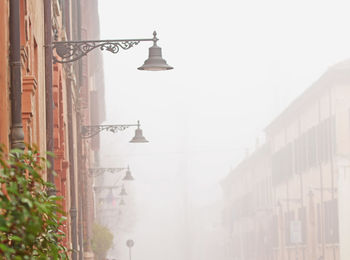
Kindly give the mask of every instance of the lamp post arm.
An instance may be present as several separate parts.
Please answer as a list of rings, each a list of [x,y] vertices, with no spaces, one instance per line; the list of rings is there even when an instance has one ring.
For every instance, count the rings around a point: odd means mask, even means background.
[[[122,187],[121,185],[114,185],[112,186],[95,186],[93,187],[94,191],[99,192],[103,190],[110,189],[108,190],[116,189]]]
[[[98,48],[103,51],[104,50],[108,51],[115,54],[121,50],[119,49],[127,50],[137,45],[141,42],[148,41],[154,41],[154,45],[158,40],[156,32],[153,33],[154,38],[134,39],[126,39],[104,40],[97,40],[75,41],[57,41],[52,43],[52,50],[54,51],[53,60],[54,63],[69,63],[78,60],[93,50]]]
[[[126,124],[124,125],[93,125],[81,126],[81,134],[82,138],[90,138],[96,135],[102,131],[108,131],[114,133],[121,131],[123,131],[128,128],[130,127],[137,126],[138,128],[139,124]]]
[[[56,54],[53,57],[53,63],[68,63],[73,62],[80,59],[96,48],[100,48],[101,51],[105,50],[110,52],[114,54],[119,53],[120,49],[127,50],[137,45],[142,41],[153,41],[153,39],[127,39],[123,40],[102,40],[80,41],[69,41],[53,42],[52,47]]]
[[[89,175],[92,177],[96,177],[103,174],[107,172],[110,173],[118,173],[124,170],[129,169],[124,167],[125,168],[89,168]]]

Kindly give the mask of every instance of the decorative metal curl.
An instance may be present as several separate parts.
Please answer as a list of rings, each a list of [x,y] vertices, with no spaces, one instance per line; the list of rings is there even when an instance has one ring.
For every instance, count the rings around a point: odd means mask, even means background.
[[[132,126],[138,126],[138,124],[130,124],[126,125],[95,125],[81,126],[81,134],[82,138],[90,138],[96,135],[102,131],[108,131],[114,133],[121,131],[123,131],[128,128]]]
[[[107,190],[107,189],[111,191],[111,190],[120,188],[123,186],[121,185],[115,185],[113,186],[94,186],[93,188],[95,192],[101,192],[103,190]]]
[[[153,39],[137,39],[115,40],[107,40],[85,41],[71,41],[53,42],[52,48],[57,53],[53,57],[53,63],[66,63],[73,62],[81,58],[86,55],[94,49],[99,48],[103,51],[105,50],[115,54],[119,52],[120,49],[127,50],[137,45],[142,41],[153,41],[157,38],[154,37]]]
[[[100,176],[101,175],[105,173],[117,173],[122,171],[125,170],[130,169],[127,167],[123,167],[125,168],[89,168],[89,176],[94,177]]]

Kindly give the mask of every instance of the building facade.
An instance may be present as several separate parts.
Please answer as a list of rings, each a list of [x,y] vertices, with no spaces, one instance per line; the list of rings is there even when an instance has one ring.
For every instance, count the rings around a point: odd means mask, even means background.
[[[301,260],[349,260],[349,255],[345,253],[347,247],[345,241],[348,241],[349,232],[343,231],[342,225],[346,226],[349,209],[344,202],[347,196],[346,190],[349,188],[343,180],[347,177],[347,168],[349,164],[350,112],[350,62],[346,61],[333,66],[316,82],[299,97],[265,129],[267,142],[229,174],[222,184],[225,194],[226,206],[225,223],[232,237],[232,259]]]
[[[225,206],[223,218],[223,222],[228,234],[229,241],[227,246],[231,259],[244,259],[251,260],[255,259],[270,260],[272,253],[272,247],[271,243],[272,237],[271,231],[272,217],[271,211],[272,207],[271,178],[271,172],[268,157],[268,152],[269,146],[263,145],[254,152],[251,156],[240,163],[222,183],[225,201]]]
[[[63,197],[62,206],[67,215],[67,221],[63,227],[66,237],[63,242],[71,251],[71,259],[94,259],[91,247],[91,227],[94,220],[92,181],[88,174],[88,169],[98,163],[99,138],[83,139],[80,133],[81,126],[85,125],[100,124],[104,119],[104,88],[102,58],[100,53],[94,53],[75,62],[62,64],[53,62],[52,42],[89,39],[93,40],[99,39],[98,0],[5,0],[0,2],[0,143],[7,149],[22,147],[24,143],[38,148],[41,154],[46,156],[46,151],[51,151],[55,153],[55,157],[47,156],[56,173],[55,177],[48,168],[46,178],[54,183],[56,187],[55,193]]]

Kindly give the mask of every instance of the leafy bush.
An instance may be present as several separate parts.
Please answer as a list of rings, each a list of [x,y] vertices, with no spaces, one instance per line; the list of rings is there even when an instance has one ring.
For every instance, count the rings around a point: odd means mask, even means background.
[[[45,158],[39,156],[37,151],[29,148],[25,151],[19,150],[13,150],[7,156],[0,146],[0,254],[6,259],[68,259],[67,253],[67,249],[61,244],[61,240],[64,235],[60,228],[64,218],[59,216],[64,215],[58,202],[62,198],[48,195],[49,189],[54,189],[54,186],[43,179],[41,175],[48,166]]]
[[[113,241],[113,236],[109,230],[109,229],[99,224],[95,223],[93,226],[93,228],[92,249],[94,253],[97,260],[101,260],[106,259],[106,255],[108,250],[111,248]]]

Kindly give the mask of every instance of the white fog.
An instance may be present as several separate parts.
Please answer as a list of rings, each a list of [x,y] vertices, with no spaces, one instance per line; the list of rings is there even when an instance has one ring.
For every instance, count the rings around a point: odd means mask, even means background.
[[[169,1],[162,0],[130,1],[99,0],[101,39],[151,38],[153,31],[157,31],[164,58],[175,69],[162,72],[146,72],[135,69],[142,65],[148,54],[149,42],[142,42],[131,50],[120,52],[117,56],[104,52],[105,90],[107,124],[134,124],[139,120],[145,137],[150,143],[138,144],[129,143],[135,129],[129,129],[117,134],[105,133],[101,135],[100,167],[129,167],[135,180],[125,184],[128,194],[120,216],[116,219],[106,217],[100,221],[109,226],[114,236],[114,247],[107,256],[111,259],[130,259],[126,241],[131,238],[135,243],[132,249],[132,260],[254,260],[291,259],[316,260],[340,259],[338,253],[314,250],[310,254],[302,247],[282,253],[265,253],[258,258],[252,254],[244,255],[249,248],[242,246],[245,241],[232,223],[237,210],[233,199],[249,189],[253,189],[262,174],[249,180],[250,173],[259,172],[260,165],[249,159],[267,144],[277,150],[279,140],[277,126],[285,127],[285,139],[289,138],[288,118],[278,122],[279,115],[293,118],[285,110],[292,104],[299,103],[289,110],[298,110],[297,114],[309,113],[305,105],[298,101],[328,69],[350,57],[349,9],[350,5],[348,1],[273,1],[230,1],[226,0],[210,1],[189,0]],[[271,192],[273,208],[279,203],[293,208],[295,204],[282,201],[303,197],[298,192],[293,194],[294,184],[290,184],[288,193],[277,198],[283,191],[278,187]],[[246,167],[241,162],[246,159],[252,170],[243,173],[240,188],[233,184],[237,167]],[[110,185],[115,182],[118,175],[105,174],[99,185]],[[248,217],[240,223],[242,229],[256,225]],[[307,194],[317,184],[313,180],[301,194]],[[273,231],[269,230],[261,238],[261,248]],[[334,105],[334,110],[345,111],[341,105]],[[242,240],[237,244],[235,240],[235,231]],[[324,187],[330,187],[330,182],[326,177]],[[251,236],[252,251],[256,235]],[[335,90],[333,95],[342,96],[339,90]],[[264,207],[256,216],[266,213]],[[319,98],[317,93],[312,94],[315,100]],[[225,216],[227,210],[234,213]],[[230,185],[229,192],[224,191]]]

